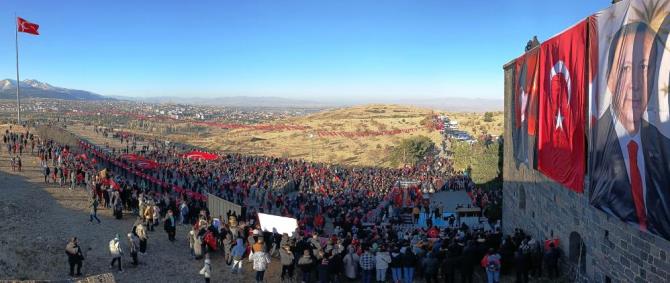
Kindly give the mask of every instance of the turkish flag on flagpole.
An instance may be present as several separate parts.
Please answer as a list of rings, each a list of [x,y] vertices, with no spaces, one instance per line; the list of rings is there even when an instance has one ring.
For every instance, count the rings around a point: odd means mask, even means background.
[[[31,34],[35,35],[39,35],[38,28],[39,30],[39,25],[34,23],[29,22],[24,19],[20,17],[17,17],[17,26],[18,32],[22,32]]]
[[[537,169],[548,177],[576,192],[583,193],[585,165],[585,112],[586,95],[588,87],[587,76],[587,44],[588,20],[584,20],[571,28],[541,44],[540,67],[540,87],[538,120],[537,163]]]

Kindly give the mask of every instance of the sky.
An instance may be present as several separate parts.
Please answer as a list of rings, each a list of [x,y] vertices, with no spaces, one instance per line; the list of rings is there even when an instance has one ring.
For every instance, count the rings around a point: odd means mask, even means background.
[[[316,101],[404,99],[408,98],[467,97],[503,99],[503,65],[521,55],[527,41],[534,35],[543,41],[591,14],[610,5],[610,0],[518,1],[427,1],[415,0],[255,1],[210,1],[138,0],[94,1],[77,0],[59,1],[3,0],[0,18],[0,79],[15,77],[14,13],[40,25],[40,35],[19,34],[20,79],[36,79],[53,85],[91,91],[105,95],[144,97],[156,96],[205,97],[234,96],[275,96]]]

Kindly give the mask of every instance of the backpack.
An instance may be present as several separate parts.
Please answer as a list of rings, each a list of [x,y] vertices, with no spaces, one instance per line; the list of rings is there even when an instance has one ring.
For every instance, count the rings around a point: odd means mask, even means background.
[[[489,271],[498,272],[500,269],[500,262],[498,258],[494,258],[488,257],[488,263],[486,269]]]
[[[205,234],[204,238],[204,242],[208,245],[211,250],[216,251],[217,249],[216,239],[211,231],[209,231]]]

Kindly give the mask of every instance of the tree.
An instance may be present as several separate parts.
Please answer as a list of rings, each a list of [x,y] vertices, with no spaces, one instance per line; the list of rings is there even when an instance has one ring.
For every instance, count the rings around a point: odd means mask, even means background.
[[[493,113],[491,112],[485,112],[484,117],[484,122],[492,122],[493,120]]]
[[[396,165],[403,164],[416,164],[435,148],[434,142],[429,138],[425,136],[416,136],[414,137],[410,137],[402,140],[399,145],[394,147],[391,152],[390,159],[392,164]]]

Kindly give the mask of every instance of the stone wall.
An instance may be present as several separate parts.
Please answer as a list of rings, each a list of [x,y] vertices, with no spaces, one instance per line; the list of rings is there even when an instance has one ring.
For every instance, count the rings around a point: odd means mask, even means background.
[[[514,161],[512,140],[513,102],[512,86],[514,75],[514,64],[508,64],[504,67],[505,85],[504,89],[505,101],[504,164],[503,171],[504,182],[503,189],[503,233],[508,234],[513,233],[515,228],[521,228],[535,237],[542,239],[558,238],[565,262],[561,270],[565,273],[569,268],[584,275],[584,281],[597,282],[639,282],[670,282],[670,242],[662,238],[649,233],[639,231],[636,227],[631,226],[589,205],[589,189],[586,185],[584,194],[575,193],[548,179],[538,172],[523,165],[517,167]],[[580,262],[579,242],[583,240],[582,268],[576,263]],[[588,186],[588,176],[585,181]]]

